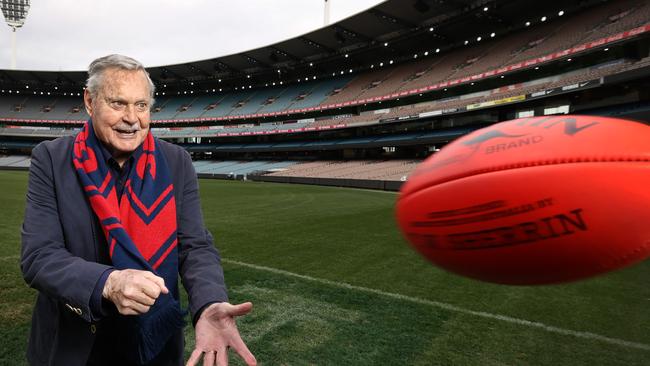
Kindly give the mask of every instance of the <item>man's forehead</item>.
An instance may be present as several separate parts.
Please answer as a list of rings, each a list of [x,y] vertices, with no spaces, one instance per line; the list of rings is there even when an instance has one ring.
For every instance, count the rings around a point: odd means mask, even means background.
[[[143,94],[144,96],[149,97],[149,85],[143,70],[133,70],[109,69],[104,72],[102,83],[102,92],[106,95],[122,94],[128,92],[131,94]]]

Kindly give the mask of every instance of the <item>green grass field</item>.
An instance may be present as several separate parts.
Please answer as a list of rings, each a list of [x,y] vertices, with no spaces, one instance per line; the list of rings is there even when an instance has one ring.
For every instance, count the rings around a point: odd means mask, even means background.
[[[232,302],[253,301],[254,311],[238,323],[243,337],[262,365],[650,365],[650,261],[594,279],[565,285],[530,287],[515,287],[485,284],[446,273],[430,265],[409,248],[398,232],[393,219],[394,193],[324,187],[229,181],[200,180],[201,193],[206,225],[214,235],[222,255]],[[0,365],[23,365],[34,292],[25,285],[19,270],[20,233],[27,177],[26,172],[0,172],[0,339]],[[192,329],[187,328],[187,349],[193,346]],[[231,364],[241,364],[234,356]]]

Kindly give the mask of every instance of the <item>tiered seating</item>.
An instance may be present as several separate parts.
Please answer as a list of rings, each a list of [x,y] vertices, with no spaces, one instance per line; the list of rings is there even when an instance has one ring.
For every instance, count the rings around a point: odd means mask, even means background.
[[[648,23],[650,19],[650,2],[643,0],[628,0],[624,1],[616,1],[613,8],[608,8],[609,11],[606,17],[586,35],[587,36],[580,41],[587,42],[625,31]]]
[[[361,160],[357,161],[320,161],[300,163],[290,166],[284,171],[267,174],[272,176],[295,177],[355,179],[384,180],[390,180],[397,181],[404,180],[415,168],[421,161],[411,160]]]
[[[246,99],[241,106],[236,106],[229,114],[234,116],[239,115],[255,114],[262,106],[267,99],[275,96],[278,90],[272,89],[261,89],[251,92],[249,92]]]
[[[28,167],[32,159],[28,156],[18,155],[12,155],[8,156],[0,156],[0,166],[9,167]]]
[[[152,118],[161,119],[186,118],[181,116],[184,109],[190,109],[193,102],[198,98],[191,96],[193,97],[175,97],[167,98],[159,103],[156,104],[156,107],[161,108],[159,112],[152,112]]]
[[[339,119],[323,119],[315,122],[310,126],[324,126],[342,124],[351,125],[376,121],[380,119],[387,119],[395,117],[415,115],[425,112],[430,111],[453,108],[460,108],[471,104],[501,99],[513,96],[531,93],[560,86],[570,85],[578,82],[591,80],[631,68],[632,66],[627,63],[620,63],[578,71],[559,76],[557,81],[550,81],[527,86],[521,86],[508,90],[508,88],[501,88],[493,91],[488,96],[477,96],[466,98],[462,96],[458,99],[451,100],[431,101],[423,103],[392,108],[389,113],[376,115],[372,113],[367,113],[347,118]],[[645,60],[634,64],[636,68],[646,66],[650,61]]]
[[[295,100],[287,109],[299,109],[316,106],[324,103],[330,93],[336,89],[342,88],[352,80],[352,77],[348,75],[322,81],[316,84],[306,97],[302,100]],[[300,91],[307,91],[305,88]],[[300,94],[296,94],[297,97]]]
[[[248,99],[249,92],[242,91],[240,92],[236,92],[224,94],[214,109],[206,110],[200,117],[223,117],[230,114],[237,104],[237,103],[242,102]]]
[[[9,118],[16,117],[17,114],[20,113],[21,108],[24,107],[27,100],[27,96],[11,95],[3,95],[0,99],[0,114],[2,117]]]
[[[160,96],[156,106],[161,110],[152,114],[153,120],[236,117],[242,115],[257,115],[319,106],[329,106],[357,100],[390,95],[498,69],[505,66],[547,55],[646,24],[650,19],[650,2],[642,0],[619,0],[597,5],[576,17],[569,14],[561,18],[553,17],[552,21],[537,24],[507,36],[498,35],[494,40],[485,35],[484,40],[477,45],[474,39],[469,46],[438,54],[431,50],[427,58],[420,54],[417,60],[399,65],[388,65],[389,60],[383,60],[384,66],[375,65],[374,70],[356,75],[346,73],[328,80],[311,80],[289,85],[197,96]],[[0,102],[0,117],[23,119],[82,120],[87,118],[80,97],[53,97],[24,94],[18,95],[2,95]],[[362,122],[369,121],[368,116],[357,119]],[[49,112],[43,112],[44,105],[51,108]],[[205,110],[211,103],[215,108]],[[335,89],[342,89],[337,93],[331,94]],[[320,120],[316,125],[326,124]]]
[[[334,104],[352,100],[358,99],[375,84],[383,82],[387,78],[388,78],[395,68],[381,68],[376,71],[367,73],[360,74],[342,89],[339,93],[329,96],[322,104]]]
[[[271,101],[269,100],[270,103],[264,104],[265,100],[261,106],[257,113],[266,113],[277,112],[288,109],[295,99],[301,93],[301,89],[295,87],[291,88],[286,88],[276,93],[272,96],[273,100]],[[311,89],[314,85],[305,84],[304,86]]]
[[[273,171],[286,168],[296,163],[295,162],[289,161],[252,161],[248,162],[240,161],[198,161],[193,163],[197,173],[208,174],[218,174],[247,175],[254,173],[260,173]]]
[[[43,115],[43,119],[71,120],[82,120],[88,118],[83,101],[80,97],[74,98],[58,97],[55,102],[52,109],[48,113]]]

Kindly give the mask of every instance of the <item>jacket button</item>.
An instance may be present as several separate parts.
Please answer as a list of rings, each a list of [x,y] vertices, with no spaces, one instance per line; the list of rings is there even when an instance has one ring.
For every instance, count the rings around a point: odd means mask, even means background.
[[[91,324],[90,326],[90,330],[92,334],[95,334],[96,332],[96,326],[95,324]]]

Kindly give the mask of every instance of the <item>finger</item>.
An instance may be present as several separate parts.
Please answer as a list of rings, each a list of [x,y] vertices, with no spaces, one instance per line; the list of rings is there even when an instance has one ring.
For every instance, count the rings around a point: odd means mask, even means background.
[[[142,295],[145,295],[152,302],[148,305],[152,305],[159,296],[161,292],[161,288],[156,284],[152,284],[150,285],[148,284],[142,287]],[[144,303],[148,303],[149,302],[140,301]]]
[[[197,349],[194,349],[189,358],[186,364],[186,366],[195,366],[198,362],[200,359],[202,352]]]
[[[149,311],[150,307],[128,299],[123,299],[119,305],[119,310],[121,314],[128,315],[134,315],[143,314]]]
[[[147,294],[156,291],[157,287],[156,285],[148,286],[150,287],[133,285],[123,291],[123,297],[125,300],[129,300],[150,306],[154,303],[157,297],[153,297]]]
[[[216,360],[217,366],[228,366],[228,352],[226,348],[218,350],[216,356]]]
[[[162,293],[167,294],[169,291],[165,285],[164,280],[162,277],[157,276],[151,272],[147,271],[145,271],[145,277],[150,280],[152,281],[158,286]]]
[[[213,351],[205,351],[204,357],[203,360],[203,366],[214,366],[215,358],[215,352]]]
[[[235,305],[229,304],[231,306],[226,310],[228,315],[233,316],[240,316],[248,314],[252,309],[253,305],[250,301],[245,303]]]
[[[231,348],[233,348],[241,358],[245,361],[247,365],[257,365],[256,359],[243,341],[240,336],[234,336],[230,344]]]

